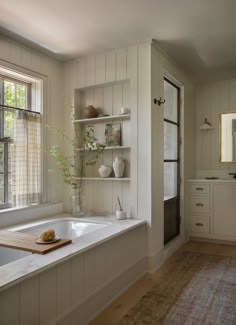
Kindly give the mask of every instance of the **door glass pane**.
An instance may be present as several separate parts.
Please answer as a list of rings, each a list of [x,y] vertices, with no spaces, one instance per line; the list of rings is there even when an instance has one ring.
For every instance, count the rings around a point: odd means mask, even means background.
[[[4,172],[4,144],[2,143],[0,143],[0,172]]]
[[[176,162],[165,162],[164,165],[164,200],[166,200],[177,196],[177,188],[178,190],[177,181],[177,171],[178,171]]]
[[[164,118],[175,122],[178,122],[178,89],[169,83],[165,81],[164,82],[164,96],[165,100],[164,109]]]
[[[4,175],[2,174],[0,174],[0,204],[3,204],[4,202]]]
[[[178,128],[177,126],[167,122],[164,122],[164,160],[171,160],[169,159],[177,160],[178,158]]]

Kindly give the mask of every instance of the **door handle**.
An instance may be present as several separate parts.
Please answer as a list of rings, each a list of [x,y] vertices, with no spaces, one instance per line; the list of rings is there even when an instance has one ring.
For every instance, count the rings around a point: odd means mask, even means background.
[[[197,187],[196,190],[201,191],[204,189],[201,187]]]
[[[197,223],[194,225],[201,227],[203,226],[203,223]]]

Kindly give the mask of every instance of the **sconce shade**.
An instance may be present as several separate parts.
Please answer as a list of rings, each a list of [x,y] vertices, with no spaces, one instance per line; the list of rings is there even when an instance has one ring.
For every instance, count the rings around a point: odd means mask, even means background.
[[[204,121],[205,122],[201,125],[200,130],[209,130],[213,128],[210,122],[207,121],[207,118],[205,118]]]

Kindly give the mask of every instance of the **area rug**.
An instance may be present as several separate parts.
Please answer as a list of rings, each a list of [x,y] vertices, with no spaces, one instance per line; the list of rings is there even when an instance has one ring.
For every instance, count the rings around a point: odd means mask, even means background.
[[[119,321],[119,325],[199,325],[236,325],[236,258],[188,252],[182,252],[170,266],[155,286],[143,296],[139,302]]]

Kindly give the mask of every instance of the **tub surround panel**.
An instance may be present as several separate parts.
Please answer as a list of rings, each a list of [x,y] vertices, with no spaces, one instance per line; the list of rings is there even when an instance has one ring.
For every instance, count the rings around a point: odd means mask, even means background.
[[[7,290],[3,290],[0,294],[0,325],[9,325],[9,320],[12,320],[10,325],[19,324],[29,325],[36,324],[83,324],[91,318],[113,299],[145,272],[145,226],[141,221],[127,220],[128,223],[137,226],[126,233],[124,230],[125,223],[123,221],[122,231],[117,233],[109,238],[105,239],[98,245],[87,247],[87,250],[79,251],[79,242],[73,244],[78,250],[72,254],[67,250],[67,254],[62,254],[56,264],[52,262],[52,258],[53,252],[44,257],[48,258],[48,264],[46,269],[41,267],[35,272],[28,275],[21,279],[19,283],[12,283],[12,286]],[[23,259],[25,267],[32,267]],[[70,254],[63,260],[61,256]],[[29,313],[29,305],[33,309]],[[12,309],[12,300],[14,303],[14,309]],[[91,237],[93,233],[86,235]]]
[[[39,301],[39,312],[40,324],[51,324],[49,323],[56,319],[57,315],[57,298],[56,300],[57,292],[57,281],[56,272],[53,268],[43,272],[39,275],[40,290]]]
[[[108,239],[115,238],[119,235],[140,225],[145,223],[144,221],[131,219],[120,221],[117,220],[112,217],[91,217],[91,219],[87,218],[82,219],[85,221],[106,223],[109,225],[95,231],[73,239],[72,244],[66,246],[45,255],[33,254],[0,267],[0,290],[10,285],[15,281],[20,281],[21,277],[26,277],[30,274],[40,272],[41,269],[49,267],[69,258],[74,255],[81,253],[91,248],[94,248]],[[70,215],[64,214],[60,218],[70,217]],[[54,218],[48,218],[48,221],[52,221]],[[117,250],[117,256],[119,256],[119,250]],[[12,228],[19,230],[19,226],[18,228]],[[88,273],[92,271],[88,269]],[[32,223],[27,226],[32,226]],[[54,219],[58,219],[58,216]],[[22,226],[23,229],[26,226]],[[43,222],[45,222],[44,218]]]
[[[8,324],[15,325],[19,325],[20,323],[20,302],[19,304],[20,298],[20,287],[19,285],[10,288],[4,292],[0,293],[0,324],[3,325],[10,325]]]
[[[28,325],[32,325],[32,320],[35,319],[34,324],[35,325],[39,325],[39,277],[35,278],[32,278],[21,283],[20,286],[20,295],[19,300],[20,308],[20,324]]]

